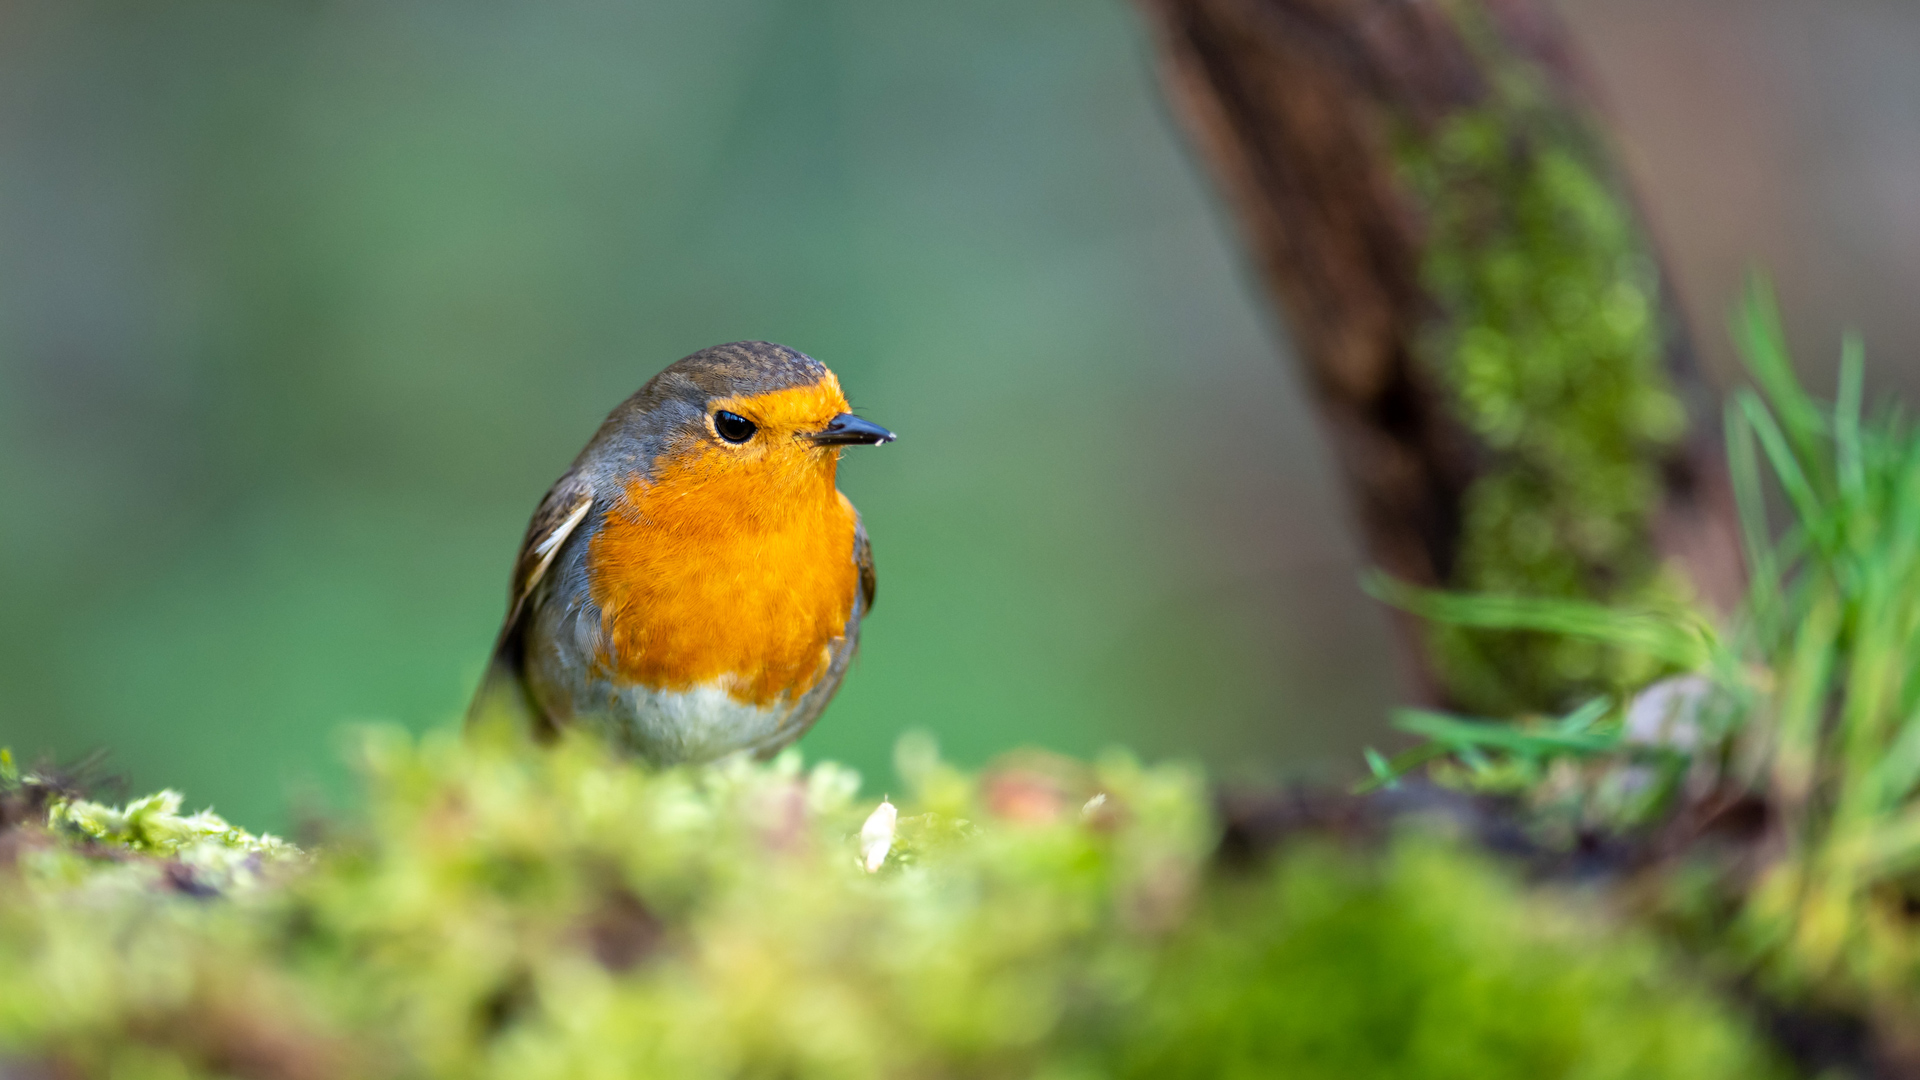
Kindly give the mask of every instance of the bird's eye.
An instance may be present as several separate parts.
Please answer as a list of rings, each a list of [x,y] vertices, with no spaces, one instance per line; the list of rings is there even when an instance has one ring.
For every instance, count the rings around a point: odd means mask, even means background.
[[[758,428],[754,423],[739,415],[728,411],[719,411],[714,414],[713,421],[716,432],[725,440],[732,443],[744,443],[752,437]]]

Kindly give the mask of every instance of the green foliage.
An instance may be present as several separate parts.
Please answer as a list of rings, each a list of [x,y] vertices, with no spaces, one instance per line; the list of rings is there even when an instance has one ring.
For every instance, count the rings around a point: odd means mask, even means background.
[[[1207,869],[1217,827],[1198,776],[1113,755],[1091,766],[1049,757],[1019,758],[976,779],[949,768],[921,743],[903,743],[899,765],[914,787],[890,830],[846,769],[797,758],[650,773],[579,739],[545,751],[503,734],[409,736],[375,730],[363,740],[364,818],[306,854],[177,812],[177,797],[156,797],[116,810],[56,799],[42,819],[6,832],[0,883],[0,1059],[73,1076],[129,1077],[1239,1077],[1757,1077],[1769,1068],[1742,1025],[1639,935],[1618,929],[1575,897],[1540,898],[1437,833],[1414,831],[1373,855],[1304,844],[1260,870],[1230,874]],[[257,872],[247,881],[182,878],[180,867],[209,850],[246,852]]]
[[[1909,1017],[1920,1014],[1920,936],[1911,915],[1920,896],[1920,431],[1896,408],[1863,416],[1861,348],[1847,341],[1835,402],[1816,402],[1795,379],[1771,296],[1756,283],[1734,327],[1759,390],[1738,390],[1727,409],[1728,447],[1752,572],[1750,594],[1727,633],[1714,634],[1695,616],[1625,611],[1565,600],[1431,596],[1385,587],[1418,611],[1471,626],[1504,625],[1576,635],[1693,673],[1602,708],[1592,730],[1613,739],[1590,746],[1558,745],[1535,737],[1543,721],[1455,723],[1391,763],[1374,756],[1380,783],[1425,760],[1446,765],[1440,774],[1468,786],[1522,793],[1549,815],[1614,829],[1657,820],[1666,811],[1760,800],[1770,821],[1756,858],[1738,867],[1712,864],[1675,880],[1708,881],[1710,896],[1690,895],[1675,909],[1740,965],[1779,989],[1801,989]],[[1783,496],[1790,517],[1778,536],[1770,527],[1765,498],[1769,486]]]
[[[1279,865],[1269,878],[1220,891],[1210,912],[1170,954],[1147,1007],[1146,1030],[1131,1048],[1127,1075],[1142,1077],[1247,1077],[1284,1075],[1295,1080],[1540,1077],[1765,1076],[1774,1073],[1709,998],[1679,989],[1670,963],[1643,937],[1618,934],[1580,897],[1559,896],[1553,904],[1522,900],[1508,878],[1458,849],[1408,837],[1379,863],[1367,864],[1332,849],[1307,847]]]
[[[1441,310],[1424,348],[1455,397],[1455,415],[1477,439],[1490,464],[1467,494],[1452,587],[1468,591],[1637,603],[1671,600],[1679,589],[1663,577],[1651,546],[1651,522],[1661,493],[1660,464],[1683,434],[1687,417],[1664,372],[1659,272],[1627,197],[1578,109],[1554,98],[1545,78],[1498,42],[1483,13],[1457,5],[1457,20],[1495,74],[1485,100],[1402,140],[1401,168],[1429,229],[1421,280]],[[1493,713],[1560,705],[1573,694],[1645,679],[1643,656],[1578,638],[1495,632],[1453,624],[1435,631],[1440,670],[1458,701]]]

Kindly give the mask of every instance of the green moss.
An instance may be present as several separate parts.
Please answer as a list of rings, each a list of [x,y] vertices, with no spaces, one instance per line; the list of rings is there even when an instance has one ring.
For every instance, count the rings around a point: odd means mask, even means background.
[[[80,1077],[462,1077],[1330,1076],[1747,1078],[1767,1070],[1744,1026],[1646,942],[1576,903],[1528,894],[1504,873],[1435,834],[1413,834],[1379,855],[1303,848],[1251,876],[1222,878],[1207,869],[1217,829],[1199,776],[1111,756],[1091,765],[1032,755],[970,777],[910,741],[899,756],[913,787],[876,873],[863,869],[861,831],[873,807],[844,768],[780,761],[650,773],[580,740],[543,752],[511,738],[372,733],[364,743],[365,817],[304,857],[261,842],[262,884],[212,895],[178,887],[176,861],[230,833],[183,841],[132,825],[153,808],[63,810],[6,834],[12,870],[0,873],[0,1058]],[[128,866],[150,867],[145,888],[126,889]]]
[[[1291,1080],[1421,1077],[1466,1080],[1533,1077],[1764,1076],[1774,1073],[1715,1001],[1674,981],[1672,968],[1651,940],[1609,929],[1588,898],[1562,894],[1552,905],[1524,897],[1500,870],[1431,837],[1411,835],[1376,862],[1321,847],[1299,851],[1266,877],[1213,898],[1214,910],[1170,956],[1148,1005],[1145,1032],[1131,1044],[1128,1075],[1143,1077],[1255,1077],[1284,1061]]]
[[[1664,372],[1661,291],[1657,267],[1628,198],[1581,114],[1553,98],[1541,74],[1502,49],[1489,27],[1461,18],[1495,78],[1485,101],[1402,141],[1402,173],[1427,222],[1423,283],[1440,311],[1422,347],[1453,393],[1457,415],[1488,457],[1483,474],[1468,493],[1452,587],[1479,592],[1646,603],[1670,602],[1681,590],[1663,576],[1650,540],[1661,489],[1660,465],[1683,435],[1687,417]],[[1633,682],[1648,675],[1630,656],[1587,643],[1474,630],[1445,629],[1435,633],[1441,669],[1462,705],[1494,713],[1558,706],[1581,691]]]

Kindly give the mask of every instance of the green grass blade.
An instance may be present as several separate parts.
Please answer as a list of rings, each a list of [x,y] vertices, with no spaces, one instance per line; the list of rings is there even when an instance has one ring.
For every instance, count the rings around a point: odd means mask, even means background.
[[[1378,751],[1371,747],[1366,747],[1363,752],[1365,760],[1372,778],[1372,784],[1362,786],[1361,790],[1371,790],[1376,786],[1394,789],[1399,787],[1399,774],[1387,760]]]
[[[1803,527],[1814,533],[1826,517],[1821,501],[1779,425],[1765,405],[1749,390],[1736,391],[1736,400],[1754,433],[1779,483],[1793,505]]]
[[[1765,280],[1757,275],[1750,275],[1744,297],[1734,316],[1732,330],[1736,344],[1768,401],[1780,414],[1782,423],[1801,453],[1811,453],[1817,439],[1825,433],[1821,411],[1806,394],[1794,372],[1773,292]]]
[[[1858,335],[1850,333],[1843,340],[1839,376],[1838,394],[1835,405],[1833,425],[1839,486],[1845,498],[1851,501],[1863,497],[1865,488],[1865,473],[1861,443],[1860,428],[1863,388],[1864,351],[1862,342]]]
[[[1741,408],[1730,400],[1724,408],[1727,458],[1745,554],[1748,562],[1750,589],[1747,605],[1748,613],[1763,638],[1771,640],[1781,617],[1782,589],[1778,565],[1766,520],[1765,500],[1752,428]]]
[[[1557,724],[1555,730],[1564,735],[1578,735],[1586,732],[1598,721],[1607,715],[1612,706],[1612,699],[1602,696],[1590,700],[1576,709]]]
[[[1637,652],[1688,671],[1700,670],[1709,665],[1717,640],[1705,620],[1694,614],[1619,609],[1595,602],[1567,599],[1458,594],[1421,589],[1376,572],[1363,579],[1363,588],[1377,599],[1430,620],[1451,625],[1490,629],[1541,631],[1599,642]]]
[[[1820,738],[1841,628],[1841,605],[1830,586],[1823,585],[1809,606],[1795,633],[1792,650],[1782,669],[1775,705],[1775,744],[1773,754],[1773,785],[1778,803],[1790,814],[1806,804],[1821,755]]]
[[[1608,752],[1619,747],[1622,737],[1621,731],[1566,733],[1549,728],[1533,730],[1520,728],[1505,722],[1463,719],[1431,710],[1403,709],[1393,712],[1394,727],[1447,746],[1464,757],[1471,750],[1499,750],[1531,757],[1544,757],[1564,754],[1588,755]]]
[[[1874,799],[1884,805],[1890,805],[1906,799],[1920,783],[1920,714],[1909,712],[1888,749],[1863,780],[1871,788]]]

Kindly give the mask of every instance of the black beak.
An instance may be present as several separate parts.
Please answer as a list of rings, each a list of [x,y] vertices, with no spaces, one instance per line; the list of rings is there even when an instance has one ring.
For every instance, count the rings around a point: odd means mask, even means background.
[[[877,445],[896,440],[895,433],[851,413],[843,413],[834,417],[826,427],[810,436],[814,443],[819,446],[858,445]]]

